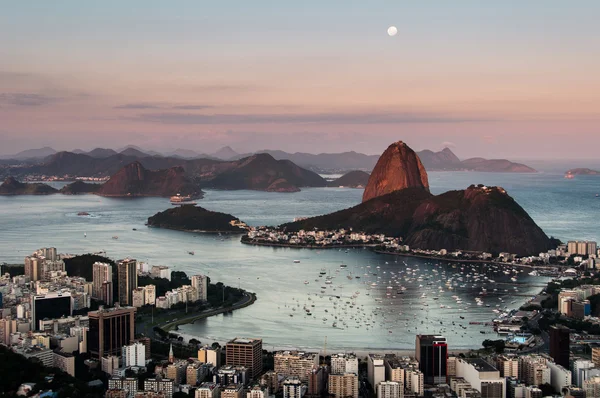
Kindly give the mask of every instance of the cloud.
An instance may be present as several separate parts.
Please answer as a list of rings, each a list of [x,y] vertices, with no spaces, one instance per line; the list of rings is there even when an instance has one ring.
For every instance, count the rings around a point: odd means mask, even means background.
[[[207,124],[391,124],[408,123],[458,123],[480,121],[480,119],[456,117],[432,114],[404,113],[325,113],[303,114],[201,114],[165,112],[161,113],[148,113],[125,119],[146,122],[168,124],[202,125]]]
[[[48,96],[42,94],[28,93],[0,93],[0,102],[1,104],[17,106],[24,106],[28,107],[45,105],[59,101],[59,98]]]
[[[456,144],[452,142],[448,141],[446,141],[442,143],[442,147],[445,148],[456,148]]]
[[[129,103],[131,104],[126,104],[115,106],[114,109],[158,109],[162,108],[159,105],[147,103]]]
[[[178,105],[176,106],[172,106],[171,109],[184,110],[199,110],[213,107],[209,105]]]

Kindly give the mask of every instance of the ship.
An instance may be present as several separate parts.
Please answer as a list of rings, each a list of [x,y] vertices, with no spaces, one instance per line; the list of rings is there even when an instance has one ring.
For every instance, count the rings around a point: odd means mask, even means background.
[[[170,200],[171,204],[176,205],[194,205],[197,203],[193,201],[191,196],[189,195],[182,196],[181,194],[177,194],[177,195],[171,197]]]

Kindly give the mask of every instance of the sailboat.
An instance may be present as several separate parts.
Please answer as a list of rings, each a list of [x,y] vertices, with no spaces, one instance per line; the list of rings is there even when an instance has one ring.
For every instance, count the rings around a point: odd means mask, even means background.
[[[84,232],[84,238],[88,237],[87,236],[86,232]]]

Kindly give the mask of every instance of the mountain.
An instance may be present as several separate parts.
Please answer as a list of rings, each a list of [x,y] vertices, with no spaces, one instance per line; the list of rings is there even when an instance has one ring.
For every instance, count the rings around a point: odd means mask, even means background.
[[[154,171],[146,170],[140,162],[136,161],[127,165],[120,170],[98,189],[97,194],[105,196],[131,197],[140,196],[157,196],[168,197],[179,193],[196,197],[202,196],[202,192],[198,186],[187,179],[183,167],[178,166],[167,169]]]
[[[595,170],[587,168],[574,168],[576,169],[571,169],[566,172],[565,171],[565,175],[572,175],[570,176],[579,175],[600,175],[600,171]]]
[[[361,201],[365,202],[375,197],[384,195],[391,192],[408,188],[421,188],[429,192],[428,177],[424,167],[416,153],[401,140],[390,145],[380,157],[373,171],[370,176]]]
[[[91,157],[96,158],[107,158],[117,154],[117,152],[112,149],[104,148],[96,148],[86,153],[84,153]]]
[[[22,183],[12,177],[8,177],[0,186],[0,195],[44,195],[53,194],[59,192],[55,189],[46,184],[40,183]]]
[[[359,188],[363,188],[367,185],[369,178],[369,174],[363,171],[358,170],[356,171],[351,171],[345,174],[341,177],[327,183],[327,186],[332,187],[340,187]]]
[[[102,186],[101,184],[88,183],[81,181],[76,181],[69,184],[60,189],[60,193],[67,195],[72,195],[92,193],[96,193]]]
[[[56,153],[57,151],[52,148],[48,147],[44,147],[42,148],[25,150],[13,155],[6,156],[2,156],[2,158],[7,159],[23,160],[30,159],[40,158],[44,158],[51,155]]]
[[[435,152],[429,150],[425,150],[418,152],[418,155],[427,170],[452,170],[461,169],[462,165],[460,159],[447,147],[442,150],[443,151]]]
[[[179,148],[166,154],[164,155],[167,156],[177,157],[185,159],[206,158],[210,156],[203,154],[201,154],[193,150]]]
[[[329,214],[282,225],[290,231],[319,229],[323,230],[345,228],[372,234],[381,233],[389,236],[402,237],[404,242],[412,248],[459,250],[515,253],[519,255],[533,255],[551,248],[552,242],[518,203],[501,187],[471,186],[465,190],[451,191],[435,196],[425,188],[426,176],[418,166],[420,162],[412,150],[400,142],[391,145],[381,157],[376,169],[369,179],[369,185],[386,188],[373,190],[369,198],[357,206]],[[412,186],[401,188],[402,184],[382,184],[392,176],[399,182],[413,180]],[[406,167],[407,159],[411,160],[412,166]],[[402,152],[405,159],[400,158]],[[412,175],[401,176],[408,173]]]
[[[480,158],[472,158],[461,161],[461,164],[465,170],[482,172],[495,172],[518,173],[536,173],[536,170],[523,164],[515,163],[505,159],[489,159],[491,160]]]
[[[218,159],[226,160],[230,160],[236,158],[239,154],[230,147],[229,146],[226,146],[213,153],[210,155]]]
[[[226,162],[227,170],[220,172],[213,178],[207,182],[207,186],[218,189],[245,189],[284,192],[289,192],[298,191],[300,187],[322,187],[326,185],[326,181],[317,174],[308,170],[302,168],[287,160],[275,160],[270,154],[257,154],[249,157],[232,162]]]
[[[150,154],[143,152],[136,148],[130,147],[126,149],[123,149],[125,150],[119,152],[121,155],[134,157],[139,158],[147,157],[151,156]]]
[[[240,221],[237,218],[229,214],[210,211],[203,208],[192,205],[182,205],[158,213],[153,216],[148,218],[148,226],[179,230],[199,232],[226,232],[243,233],[244,230],[229,223],[232,221]]]

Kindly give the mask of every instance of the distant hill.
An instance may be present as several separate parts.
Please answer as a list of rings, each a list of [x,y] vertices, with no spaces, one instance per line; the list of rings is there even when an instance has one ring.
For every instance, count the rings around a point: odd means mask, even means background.
[[[96,193],[103,186],[100,184],[88,183],[81,181],[75,181],[74,183],[68,184],[61,188],[59,192],[66,195],[72,195],[92,193]]]
[[[287,160],[277,160],[268,154],[257,154],[249,157],[232,162],[228,162],[228,169],[218,174],[213,178],[206,182],[208,187],[220,189],[243,189],[288,192],[298,191],[300,187],[322,187],[326,185],[326,181],[316,173],[302,168]]]
[[[202,197],[202,192],[198,185],[192,182],[185,177],[184,169],[180,166],[173,167],[168,169],[153,171],[145,169],[141,163],[137,161],[125,166],[114,175],[95,192],[98,194],[104,196],[132,197],[139,196],[158,196],[167,197],[175,195],[179,193],[183,195],[190,195],[194,197]]]
[[[505,159],[489,159],[491,160],[480,158],[472,158],[461,161],[463,168],[470,171],[489,172],[521,173],[536,173],[536,170],[526,165],[509,161]]]
[[[40,183],[22,183],[12,177],[8,177],[0,186],[0,195],[44,195],[53,194],[59,191],[53,188],[46,184]]]
[[[365,188],[368,182],[369,178],[369,174],[363,171],[357,170],[359,171],[351,171],[345,174],[341,177],[327,183],[327,186],[332,187],[338,187],[361,188]]]
[[[91,157],[96,158],[107,158],[114,155],[117,155],[117,152],[112,149],[102,148],[96,148],[86,153],[84,153]]]
[[[153,216],[148,218],[148,226],[179,230],[199,232],[225,232],[244,233],[243,229],[231,225],[230,222],[234,220],[239,221],[239,219],[229,214],[210,211],[198,206],[189,205],[175,207],[158,213]]]
[[[429,150],[424,150],[417,153],[422,162],[426,169],[431,170],[453,170],[460,169],[463,167],[459,158],[448,148],[444,148],[443,150],[438,152],[434,152]]]
[[[48,147],[44,147],[42,148],[25,150],[13,155],[2,156],[3,159],[7,159],[24,160],[29,159],[44,158],[51,155],[56,153],[57,151],[52,148]]]
[[[125,156],[129,156],[139,158],[147,157],[152,156],[138,149],[134,148],[128,148],[124,150],[119,152],[121,154]]]
[[[600,171],[587,168],[574,168],[576,169],[571,169],[566,172],[565,171],[565,175],[600,175]]]
[[[240,155],[230,147],[229,146],[225,146],[214,153],[210,155],[218,159],[227,160],[231,160]]]

